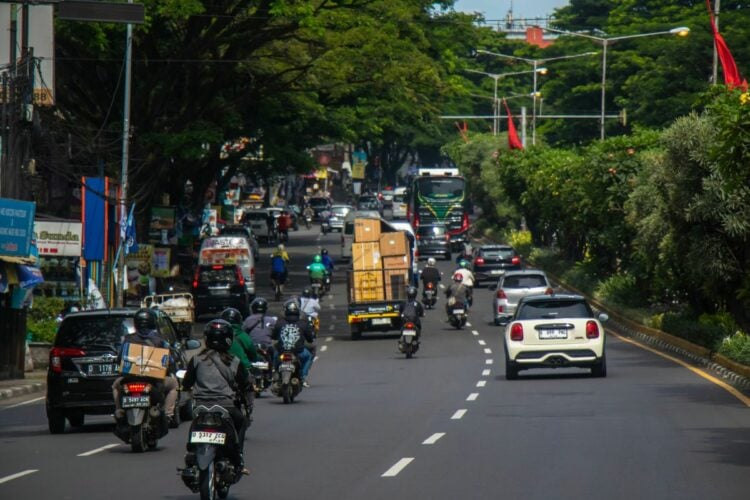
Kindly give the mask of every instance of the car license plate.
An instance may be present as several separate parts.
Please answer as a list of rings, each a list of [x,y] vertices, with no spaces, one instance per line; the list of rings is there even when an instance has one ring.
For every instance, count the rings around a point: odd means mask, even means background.
[[[567,330],[563,329],[546,329],[542,330],[539,330],[539,339],[567,339]]]
[[[221,445],[225,444],[226,438],[226,434],[217,432],[195,431],[191,431],[190,442],[193,443],[200,443]]]
[[[370,322],[374,325],[389,325],[392,323],[391,322],[390,318],[373,318]]]
[[[464,314],[465,312],[465,310],[463,309],[454,309],[453,312],[453,314]]]
[[[150,400],[149,396],[123,396],[121,404],[123,409],[132,408],[146,408],[150,407]]]
[[[211,295],[218,296],[225,296],[229,295],[229,290],[225,289],[210,289],[209,291]]]
[[[504,273],[505,271],[501,269],[490,270],[490,274],[495,275],[505,274]]]
[[[107,363],[105,364],[89,364],[87,367],[87,375],[92,376],[111,376],[116,374],[117,370],[117,366],[114,364]]]

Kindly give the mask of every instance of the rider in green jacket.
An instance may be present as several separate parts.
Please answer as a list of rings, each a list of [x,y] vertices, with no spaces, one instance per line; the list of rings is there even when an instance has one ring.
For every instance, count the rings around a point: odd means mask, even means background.
[[[309,272],[309,276],[310,280],[324,280],[327,273],[327,270],[325,266],[322,262],[322,257],[318,254],[316,254],[313,259],[313,263],[306,267]]]

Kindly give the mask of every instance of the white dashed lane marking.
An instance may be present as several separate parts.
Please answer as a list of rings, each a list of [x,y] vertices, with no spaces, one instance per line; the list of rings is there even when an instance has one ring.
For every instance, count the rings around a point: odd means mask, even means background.
[[[443,284],[439,284],[439,288],[441,289],[445,289],[445,286]]]
[[[476,387],[485,387],[487,381],[481,380],[477,382]]]
[[[476,330],[473,330],[472,333],[473,335],[478,336],[479,334],[480,333]]]
[[[456,420],[460,419],[464,416],[467,411],[466,409],[461,409],[459,410],[458,410],[452,415],[451,419]]]
[[[485,341],[480,339],[481,340],[478,340],[479,345],[483,345],[482,346],[486,345],[486,342]]]
[[[471,327],[472,327],[472,325],[469,321],[468,323],[467,321],[466,326]]]
[[[333,339],[333,337],[328,337],[324,340],[327,342],[331,342]]]
[[[445,435],[445,433],[435,433],[424,441],[423,441],[422,445],[432,445]]]
[[[471,393],[466,399],[466,401],[475,401],[477,398],[478,397],[479,393]]]
[[[328,347],[327,345],[324,345],[320,347],[320,351],[323,352],[325,352],[326,351]]]
[[[489,348],[485,348],[484,351],[485,354],[492,354],[492,350]]]
[[[485,364],[488,365],[492,365],[493,363],[493,359],[486,359]]]
[[[482,376],[489,376],[491,372],[491,370],[490,369],[486,369],[482,371]]]
[[[406,466],[414,460],[414,457],[407,457],[401,459],[384,473],[383,473],[381,477],[394,477],[400,473]]]
[[[21,472],[0,478],[0,484],[5,483],[18,478],[34,473],[38,471],[37,469],[30,469]]]
[[[313,362],[317,361],[319,358],[317,355],[313,358]]]
[[[110,444],[85,452],[78,454],[77,456],[81,457],[85,457],[93,455],[114,447],[120,446],[119,442],[118,443]]]

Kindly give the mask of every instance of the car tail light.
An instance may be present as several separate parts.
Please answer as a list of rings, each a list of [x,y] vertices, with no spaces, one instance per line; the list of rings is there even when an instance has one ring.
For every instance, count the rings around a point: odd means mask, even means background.
[[[150,392],[151,386],[150,384],[141,382],[136,383],[128,383],[124,384],[124,391],[130,394],[135,393],[139,394],[142,393],[146,393]]]
[[[53,372],[58,374],[62,372],[62,362],[63,358],[83,356],[86,354],[84,350],[77,348],[71,348],[53,347],[50,351],[49,358],[50,356],[50,366]]]
[[[251,279],[255,280],[255,267],[252,267],[250,273]]]
[[[586,337],[589,339],[594,339],[598,338],[600,334],[598,326],[595,321],[587,321],[586,326]]]
[[[469,222],[469,217],[467,212],[464,212],[462,222],[461,231],[463,232],[467,230],[468,230],[470,221]]]
[[[498,289],[496,292],[496,298],[499,299],[507,299],[507,295],[505,293],[503,289]]]
[[[484,265],[485,263],[485,261],[483,257],[478,257],[475,259],[475,263],[479,265]]]
[[[511,340],[516,341],[523,341],[524,336],[523,327],[521,323],[514,323],[511,327],[510,336]]]
[[[241,270],[239,267],[237,267],[235,268],[238,281],[241,286],[244,286],[245,284],[245,280]]]
[[[514,256],[511,261],[512,265],[520,265],[521,261],[519,256]]]
[[[418,213],[415,213],[414,216],[414,220],[413,225],[415,230],[419,227],[420,223],[420,218]]]
[[[280,356],[280,360],[283,362],[291,362],[293,359],[293,355],[290,353],[282,353]]]
[[[421,240],[421,236],[418,234],[415,236],[416,240]]]
[[[554,290],[550,287],[548,287],[545,291],[544,293],[547,295],[552,295],[554,294]]]
[[[420,257],[420,253],[418,249],[416,250],[415,251],[415,257],[418,258]]]
[[[193,281],[192,286],[195,290],[196,287],[197,289],[199,285],[199,272],[200,271],[196,270]]]
[[[411,322],[408,322],[404,325],[404,329],[408,329],[407,330],[411,329],[415,329],[415,324]]]
[[[504,306],[499,304],[497,308],[497,312],[500,313],[504,312]]]

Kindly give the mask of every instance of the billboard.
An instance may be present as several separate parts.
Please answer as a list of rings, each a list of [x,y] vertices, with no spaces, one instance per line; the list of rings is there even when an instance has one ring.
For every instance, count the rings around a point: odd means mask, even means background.
[[[34,224],[34,234],[39,252],[40,256],[51,256],[80,257],[82,248],[81,244],[82,236],[82,224],[78,222],[64,221],[60,222],[42,221],[37,220]]]
[[[31,242],[33,234],[33,228],[35,212],[35,203],[12,199],[0,198],[0,255],[16,257],[29,257],[31,250]]]

